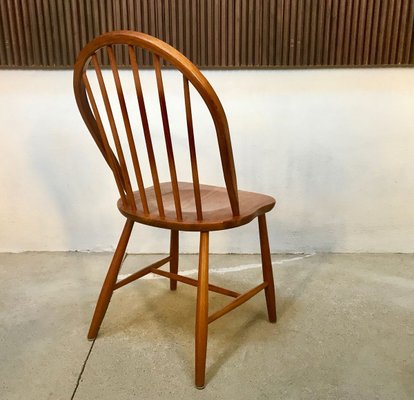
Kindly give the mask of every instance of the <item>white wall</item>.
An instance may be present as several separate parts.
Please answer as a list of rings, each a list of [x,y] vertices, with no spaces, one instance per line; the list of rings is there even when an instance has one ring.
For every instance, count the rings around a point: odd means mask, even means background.
[[[209,71],[205,73],[220,97],[227,113],[231,130],[240,188],[268,193],[278,198],[278,207],[268,217],[272,251],[414,252],[414,69],[355,69],[350,70],[237,71]],[[110,174],[80,118],[73,97],[71,71],[0,71],[0,251],[49,250],[108,250],[114,248],[124,220],[114,205],[117,198],[116,189]],[[258,252],[256,223],[232,231],[212,234],[212,252]],[[168,248],[168,236],[158,230],[139,226],[130,247],[132,252],[165,252]],[[177,76],[170,72],[165,76],[170,105],[178,111],[181,106]],[[205,116],[197,115],[196,127],[202,144],[206,149],[208,158],[213,149],[203,142],[211,130]],[[183,234],[182,251],[197,251],[198,234]],[[218,175],[206,167],[205,179],[213,182]],[[179,140],[177,146],[179,155],[184,142]],[[142,79],[151,80],[148,71]]]

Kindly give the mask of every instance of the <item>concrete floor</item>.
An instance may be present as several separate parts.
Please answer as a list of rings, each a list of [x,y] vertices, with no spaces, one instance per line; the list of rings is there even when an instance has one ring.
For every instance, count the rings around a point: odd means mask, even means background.
[[[111,255],[79,253],[0,254],[0,399],[8,399],[170,399],[397,399],[414,399],[414,255],[320,255],[298,256],[275,255],[273,259],[278,300],[278,324],[267,323],[263,293],[210,326],[207,368],[207,386],[202,392],[193,388],[193,365],[195,288],[180,284],[177,292],[170,292],[165,278],[143,279],[121,289],[113,297],[99,336],[95,342],[88,342],[85,337],[98,293]],[[258,256],[211,256],[211,282],[240,291],[256,285],[261,277]],[[129,256],[125,259],[122,274],[128,274],[157,256]],[[181,269],[193,277],[197,261],[195,256],[183,256],[180,260]],[[213,293],[210,298],[210,309],[217,309],[229,299]]]

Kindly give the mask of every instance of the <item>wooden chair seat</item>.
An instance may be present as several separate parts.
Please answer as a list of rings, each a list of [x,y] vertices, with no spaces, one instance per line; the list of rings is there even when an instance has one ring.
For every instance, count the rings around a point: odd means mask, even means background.
[[[136,210],[123,204],[120,198],[118,202],[118,208],[123,215],[137,222],[162,228],[189,231],[210,231],[234,228],[248,223],[255,218],[268,212],[274,207],[276,201],[273,197],[263,194],[239,190],[238,192],[240,209],[240,216],[234,216],[228,199],[227,189],[222,187],[200,184],[200,190],[202,205],[202,220],[197,219],[193,183],[183,182],[178,182],[182,212],[182,220],[177,220],[174,202],[173,189],[171,182],[165,182],[160,184],[165,213],[165,217],[161,218],[158,214],[155,187],[145,188],[149,210],[153,211],[148,215],[143,212],[139,191],[134,191]]]

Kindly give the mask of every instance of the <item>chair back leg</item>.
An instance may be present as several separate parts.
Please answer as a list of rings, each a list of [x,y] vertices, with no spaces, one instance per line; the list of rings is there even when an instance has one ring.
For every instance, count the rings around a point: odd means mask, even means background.
[[[171,230],[170,241],[170,272],[176,274],[178,273],[179,249],[179,231],[175,230]],[[176,290],[177,286],[177,280],[173,279],[170,279],[170,289],[172,290]]]
[[[263,277],[264,282],[268,284],[265,290],[265,295],[267,307],[269,321],[273,323],[277,322],[276,308],[275,291],[271,258],[270,250],[269,246],[267,226],[266,221],[266,217],[264,214],[258,217],[261,254]]]
[[[109,304],[123,259],[130,236],[133,228],[134,222],[128,219],[127,219],[113,257],[102,288],[99,297],[92,320],[87,337],[90,340],[94,340],[97,335]]]
[[[208,292],[209,288],[208,279],[209,240],[209,232],[200,232],[200,239],[199,261],[198,274],[197,300],[196,311],[195,344],[195,384],[198,389],[204,388],[205,384],[205,372],[207,347],[208,325]]]

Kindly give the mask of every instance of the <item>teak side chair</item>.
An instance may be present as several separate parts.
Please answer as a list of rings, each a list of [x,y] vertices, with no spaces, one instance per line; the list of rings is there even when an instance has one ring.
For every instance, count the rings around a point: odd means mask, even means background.
[[[78,56],[74,69],[74,91],[78,107],[87,127],[113,173],[121,197],[117,204],[120,212],[126,217],[126,222],[100,293],[87,338],[95,340],[110,301],[113,291],[149,273],[153,273],[170,278],[170,290],[176,290],[178,281],[197,287],[197,298],[195,324],[195,384],[197,388],[204,388],[208,325],[264,289],[269,321],[276,322],[275,293],[265,214],[275,206],[275,200],[270,196],[238,190],[228,124],[223,108],[215,92],[198,68],[178,51],[163,41],[142,33],[130,31],[116,31],[101,35],[85,46]],[[263,277],[263,282],[244,294],[209,284],[208,262],[209,256],[209,232],[234,228],[248,223],[258,216],[258,221]],[[161,58],[180,71],[183,77],[183,88],[192,179],[191,183],[178,181],[161,71]],[[210,112],[216,131],[225,187],[204,185],[199,182],[199,177],[190,98],[190,85],[197,90]],[[170,230],[170,249],[169,256],[119,281],[117,278],[133,226],[135,222]],[[155,73],[171,182],[160,182],[136,56],[136,48],[151,53]],[[153,186],[145,187],[133,133],[131,120],[121,82],[116,56],[121,45],[128,56],[135,88]],[[191,231],[200,232],[198,280],[178,275],[179,231]],[[98,51],[107,55],[109,61],[123,122],[122,130],[116,120],[100,65]],[[208,314],[208,290],[235,298],[228,305],[212,314]],[[90,81],[91,74],[97,80],[99,89],[95,94]],[[127,144],[123,145],[119,135],[121,130],[125,131]],[[169,262],[169,273],[158,268]],[[105,115],[110,129],[106,129],[103,120]],[[135,180],[138,190],[133,190]],[[98,108],[98,100],[104,105]],[[127,155],[131,161],[128,168]],[[112,137],[105,130],[111,130]],[[89,65],[94,72],[88,71]]]

